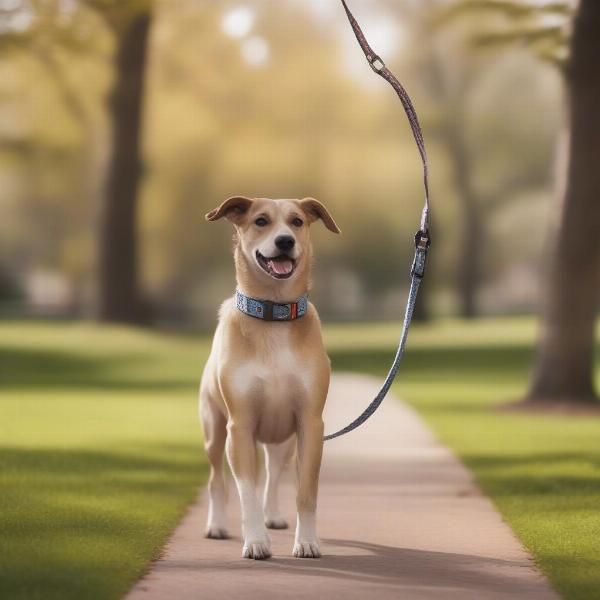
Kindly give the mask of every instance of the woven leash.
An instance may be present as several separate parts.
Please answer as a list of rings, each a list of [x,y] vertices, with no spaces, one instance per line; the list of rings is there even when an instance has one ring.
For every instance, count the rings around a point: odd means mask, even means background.
[[[351,26],[362,50],[373,71],[388,81],[398,95],[408,119],[423,165],[423,177],[425,196],[419,231],[415,234],[415,254],[411,270],[411,282],[399,345],[393,361],[382,387],[376,396],[363,412],[353,422],[336,432],[325,436],[323,440],[329,440],[350,432],[358,427],[371,417],[383,401],[393,382],[398,370],[404,351],[413,314],[419,287],[425,271],[426,257],[430,243],[429,228],[429,197],[428,162],[422,132],[416,112],[410,98],[404,88],[378,55],[373,50],[368,43],[362,30],[349,9],[346,0],[341,0]]]

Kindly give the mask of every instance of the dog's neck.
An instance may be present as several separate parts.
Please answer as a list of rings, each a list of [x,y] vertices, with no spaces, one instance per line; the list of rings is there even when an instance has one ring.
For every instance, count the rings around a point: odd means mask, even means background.
[[[304,258],[290,279],[283,279],[277,280],[269,277],[268,275],[257,277],[247,257],[238,245],[235,246],[234,254],[237,285],[237,289],[245,295],[255,299],[268,300],[278,303],[285,303],[294,302],[309,291],[311,286],[311,258],[310,254]]]

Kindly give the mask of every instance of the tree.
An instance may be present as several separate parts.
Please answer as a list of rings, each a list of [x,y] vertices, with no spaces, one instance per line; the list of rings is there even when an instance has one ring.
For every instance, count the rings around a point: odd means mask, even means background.
[[[593,380],[594,333],[600,283],[600,173],[596,160],[600,153],[600,121],[597,114],[600,98],[600,5],[596,0],[581,0],[574,24],[566,75],[569,100],[570,128],[569,157],[566,189],[560,209],[560,218],[550,257],[545,305],[542,318],[542,331],[529,391],[526,401],[530,403],[547,402],[596,402]]]
[[[547,286],[542,314],[542,329],[525,404],[597,403],[593,380],[594,332],[600,286],[600,203],[597,198],[600,187],[600,173],[596,164],[600,149],[600,122],[596,116],[600,98],[600,3],[593,0],[580,0],[570,40],[563,24],[546,17],[567,16],[571,13],[570,3],[563,0],[543,4],[523,1],[489,0],[464,0],[453,5],[452,12],[477,9],[497,11],[510,21],[511,26],[500,31],[479,33],[478,42],[483,45],[512,43],[518,40],[530,46],[540,58],[556,64],[564,70],[568,99],[570,136],[566,183],[550,245],[547,275]]]
[[[0,32],[0,47],[23,48],[43,66],[60,93],[64,106],[81,127],[88,140],[84,145],[89,156],[81,162],[89,172],[85,194],[91,205],[99,195],[102,207],[97,257],[98,267],[98,314],[100,319],[108,321],[140,321],[144,316],[138,286],[138,267],[136,225],[139,185],[142,173],[141,148],[141,134],[145,76],[149,34],[152,18],[152,0],[87,0],[65,5],[58,0],[43,1],[33,0],[29,2],[20,1],[0,9],[6,25]],[[66,72],[60,53],[78,54],[89,51],[84,40],[89,44],[89,33],[81,34],[77,27],[80,18],[87,27],[90,10],[103,19],[115,39],[114,64],[115,77],[108,99],[108,110],[111,138],[110,152],[104,186],[97,185],[97,173],[104,161],[97,155],[103,146],[97,143],[98,120],[82,100],[84,89],[73,85]],[[21,23],[26,17],[28,26],[11,28],[11,19]],[[96,193],[103,186],[102,194]]]
[[[99,2],[96,6],[99,10],[103,10],[115,33],[116,45],[114,62],[115,68],[115,81],[109,97],[109,114],[112,139],[112,148],[109,160],[99,238],[98,258],[99,262],[99,318],[104,321],[136,322],[142,320],[144,316],[138,285],[138,260],[136,222],[140,181],[142,172],[141,139],[144,87],[148,48],[148,41],[152,18],[151,4],[136,2],[134,8],[111,5],[106,8],[106,2]]]
[[[516,39],[534,44],[537,54],[548,60],[552,57],[556,62],[556,46],[552,45],[555,54],[548,51],[546,38],[551,36],[552,44],[556,44],[556,30],[540,22],[540,13],[513,1],[463,0],[450,5],[432,0],[422,3],[426,10],[419,20],[421,43],[420,56],[432,96],[438,100],[441,116],[438,121],[435,132],[446,150],[453,176],[462,226],[458,233],[460,241],[455,279],[457,283],[460,316],[473,319],[479,315],[478,293],[484,279],[486,244],[490,224],[499,212],[521,197],[515,192],[536,189],[546,184],[549,172],[546,159],[530,155],[507,175],[494,176],[483,189],[476,179],[487,150],[485,142],[481,143],[473,136],[469,103],[486,69],[482,58],[472,51],[474,47],[511,43]],[[451,35],[447,37],[443,26],[464,12],[477,17],[468,30],[478,32],[469,36],[471,43],[466,47]],[[485,18],[491,12],[508,14],[511,20],[509,30],[487,29]],[[564,12],[554,6],[550,12]],[[515,15],[521,23],[515,27]],[[495,110],[502,115],[502,105]]]

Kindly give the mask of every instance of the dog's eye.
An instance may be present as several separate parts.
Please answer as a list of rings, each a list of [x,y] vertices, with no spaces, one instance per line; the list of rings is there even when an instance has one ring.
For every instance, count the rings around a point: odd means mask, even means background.
[[[292,220],[292,225],[296,227],[300,227],[303,225],[303,221],[299,218],[297,217]]]
[[[265,218],[261,217],[259,217],[259,218],[255,220],[255,224],[260,227],[263,227],[267,225],[268,223],[268,222]]]

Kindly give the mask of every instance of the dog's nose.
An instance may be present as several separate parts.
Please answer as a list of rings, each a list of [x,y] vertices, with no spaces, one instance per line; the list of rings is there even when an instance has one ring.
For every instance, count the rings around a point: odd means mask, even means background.
[[[288,235],[280,235],[275,238],[275,246],[280,250],[284,252],[288,252],[293,248],[295,244],[295,240],[292,236]]]

